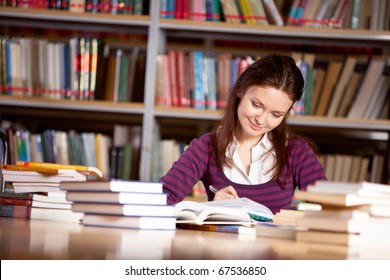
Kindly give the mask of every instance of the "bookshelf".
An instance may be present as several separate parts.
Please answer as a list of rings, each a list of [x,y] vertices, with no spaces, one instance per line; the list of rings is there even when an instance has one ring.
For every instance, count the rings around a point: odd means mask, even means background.
[[[296,47],[308,46],[315,50],[315,46],[326,48],[356,48],[375,50],[374,55],[389,56],[390,30],[346,29],[332,29],[291,26],[261,25],[249,25],[241,23],[209,22],[160,18],[160,1],[150,1],[149,15],[116,15],[96,13],[73,13],[65,11],[40,9],[27,9],[8,7],[0,7],[1,35],[12,35],[15,29],[22,35],[25,27],[34,28],[44,28],[48,26],[52,29],[72,31],[76,30],[82,34],[104,33],[121,34],[120,38],[109,38],[116,44],[140,45],[146,52],[146,68],[142,102],[115,102],[103,100],[56,100],[28,97],[19,97],[0,95],[0,116],[28,116],[33,118],[35,113],[44,117],[46,109],[51,117],[55,114],[57,118],[67,120],[67,115],[78,114],[82,115],[86,127],[97,118],[107,123],[138,124],[142,126],[142,138],[139,170],[139,179],[147,181],[151,179],[153,160],[153,148],[156,140],[155,136],[156,130],[165,137],[173,137],[186,140],[197,136],[211,128],[220,115],[220,110],[198,110],[191,108],[164,107],[155,105],[157,55],[165,53],[170,49],[180,48],[188,51],[198,49],[208,54],[215,54],[226,51],[231,51],[237,54],[256,54],[256,46],[260,43],[282,46],[279,52],[290,53]],[[373,143],[380,146],[385,155],[383,178],[389,178],[390,123],[388,119],[373,120],[325,117],[321,116],[306,115],[290,117],[289,122],[293,129],[310,133],[319,131],[320,137],[325,138],[330,134],[332,145],[337,145],[337,139],[365,139],[359,149],[370,149]],[[145,41],[133,40],[131,35],[142,35]],[[231,47],[218,44],[225,41],[236,42]],[[259,51],[263,53],[271,51],[266,46]],[[324,57],[329,57],[338,54],[328,53]],[[321,49],[318,49],[318,56],[322,56]],[[241,49],[239,45],[243,43],[246,47]],[[111,128],[107,124],[107,131]],[[92,127],[97,127],[96,122]]]

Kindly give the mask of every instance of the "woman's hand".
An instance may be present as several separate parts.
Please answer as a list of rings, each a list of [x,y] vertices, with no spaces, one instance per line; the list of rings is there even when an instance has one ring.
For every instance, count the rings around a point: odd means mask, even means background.
[[[222,189],[221,189],[215,193],[214,200],[227,200],[234,199],[238,198],[238,195],[235,189],[231,186],[228,186]]]

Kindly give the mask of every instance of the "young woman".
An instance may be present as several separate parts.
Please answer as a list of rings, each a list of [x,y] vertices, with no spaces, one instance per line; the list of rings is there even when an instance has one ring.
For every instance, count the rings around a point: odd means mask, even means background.
[[[231,199],[239,197],[246,197],[267,206],[275,213],[284,208],[289,208],[295,188],[304,189],[310,184],[320,179],[326,180],[323,168],[318,159],[319,154],[312,142],[289,131],[286,125],[286,120],[294,103],[302,97],[304,85],[304,81],[301,73],[295,62],[291,57],[276,54],[272,54],[257,60],[244,71],[237,80],[229,94],[223,117],[213,131],[193,140],[187,149],[173,165],[166,175],[161,178],[165,192],[169,193],[168,204],[176,203],[182,200],[199,180],[203,182],[209,200]]]

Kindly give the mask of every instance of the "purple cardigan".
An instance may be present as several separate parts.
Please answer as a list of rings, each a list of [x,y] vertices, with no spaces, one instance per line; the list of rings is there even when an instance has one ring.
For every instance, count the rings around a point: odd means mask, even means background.
[[[279,212],[282,208],[286,209],[290,207],[292,196],[296,187],[302,190],[315,181],[321,179],[326,179],[322,165],[318,161],[316,156],[305,140],[298,139],[289,142],[291,150],[288,160],[291,167],[290,173],[285,166],[282,172],[282,176],[286,179],[284,188],[280,187],[275,179],[265,183],[254,185],[239,184],[231,181],[225,176],[222,169],[216,167],[215,163],[212,156],[210,141],[213,134],[207,133],[199,138],[192,140],[189,146],[177,161],[173,165],[166,175],[160,179],[164,187],[164,191],[168,193],[168,204],[172,204],[182,201],[191,191],[193,187],[200,179],[206,188],[208,199],[213,201],[214,193],[207,188],[211,185],[218,189],[224,188],[229,185],[233,186],[237,192],[239,197],[246,197],[267,206],[275,213]]]

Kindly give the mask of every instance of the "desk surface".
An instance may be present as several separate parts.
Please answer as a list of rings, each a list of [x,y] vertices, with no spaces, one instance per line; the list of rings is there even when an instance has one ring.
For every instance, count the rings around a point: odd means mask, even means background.
[[[7,218],[0,217],[0,259],[107,259],[203,259],[292,259],[390,259],[390,249],[361,248],[304,243],[280,239],[252,237],[236,234],[187,230],[165,231],[120,229],[85,226],[76,223],[38,220],[31,220]]]

